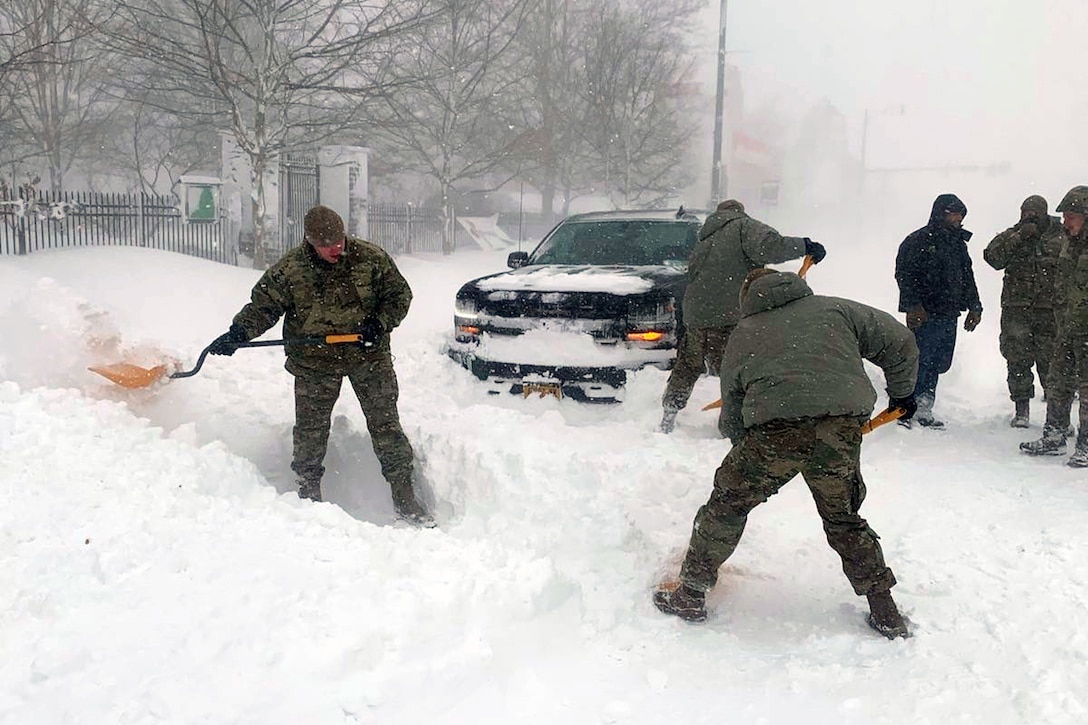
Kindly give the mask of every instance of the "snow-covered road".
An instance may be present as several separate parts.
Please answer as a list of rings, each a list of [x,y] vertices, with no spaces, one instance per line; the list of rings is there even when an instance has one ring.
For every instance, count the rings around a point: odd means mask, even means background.
[[[862,456],[869,494],[864,509],[900,582],[894,593],[915,626],[913,639],[889,643],[870,632],[802,483],[796,481],[752,516],[744,539],[711,597],[711,620],[696,627],[661,616],[648,599],[665,563],[677,557],[727,446],[698,404],[719,397],[713,381],[702,380],[671,437],[655,432],[666,373],[652,369],[635,374],[622,405],[590,407],[567,401],[492,396],[443,354],[455,289],[468,278],[503,269],[503,254],[484,252],[397,260],[417,295],[409,317],[394,335],[403,421],[435,501],[440,529],[420,531],[392,524],[392,507],[356,403],[345,393],[336,410],[324,504],[303,503],[290,491],[291,386],[278,349],[254,349],[207,361],[199,375],[136,392],[117,389],[84,369],[111,348],[111,335],[142,360],[160,351],[189,365],[244,302],[259,273],[150,250],[100,247],[0,259],[0,722],[7,724],[325,723],[1076,723],[1088,720],[1087,562],[1088,479],[1056,458],[1027,460],[1015,444],[1036,433],[1010,430],[995,313],[962,342],[953,372],[943,378],[938,410],[950,420],[947,432],[885,427],[868,437]],[[885,284],[890,259],[862,281],[832,256],[811,276],[814,288],[893,309]],[[993,280],[982,284],[988,309],[997,311]]]

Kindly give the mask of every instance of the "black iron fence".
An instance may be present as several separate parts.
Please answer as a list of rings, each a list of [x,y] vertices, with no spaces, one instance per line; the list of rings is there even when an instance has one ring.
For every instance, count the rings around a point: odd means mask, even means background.
[[[221,211],[214,219],[187,219],[176,196],[87,192],[52,193],[19,191],[0,197],[0,254],[26,254],[42,250],[86,246],[124,245],[145,247],[182,253],[228,264],[239,264],[239,252],[248,257],[253,254],[251,237],[236,240],[237,233]],[[373,204],[368,209],[368,239],[392,254],[441,253],[443,221],[440,210],[415,208],[411,205]],[[281,202],[279,249],[269,250],[269,262],[301,241],[302,216],[318,199],[318,177],[312,165],[309,173],[304,168],[290,170],[280,188]],[[531,242],[546,227],[535,220],[499,218],[507,234],[516,238],[519,226]],[[457,238],[457,248],[474,246],[462,232]]]
[[[440,211],[415,208],[411,205],[379,204],[371,204],[368,213],[368,240],[380,246],[391,254],[407,254],[417,252],[442,252],[442,237],[443,219]]]
[[[37,193],[20,192],[17,196],[0,197],[0,254],[25,254],[41,250],[85,246],[114,245],[138,246],[182,253],[224,263],[235,264],[238,252],[226,240],[223,220],[218,218],[197,220],[185,219],[177,197],[143,194],[123,194],[88,192]]]

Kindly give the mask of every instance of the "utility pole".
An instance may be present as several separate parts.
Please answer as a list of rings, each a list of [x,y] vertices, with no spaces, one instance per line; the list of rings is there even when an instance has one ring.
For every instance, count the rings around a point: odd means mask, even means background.
[[[726,25],[728,0],[720,0],[720,16],[715,114],[713,160],[711,187],[711,206],[716,205],[726,193],[727,186],[722,167],[723,125],[725,86],[726,58]]]

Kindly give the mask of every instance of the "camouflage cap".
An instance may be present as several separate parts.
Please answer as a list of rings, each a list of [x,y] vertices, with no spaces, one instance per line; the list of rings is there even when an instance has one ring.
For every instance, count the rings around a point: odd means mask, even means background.
[[[717,205],[717,211],[735,211],[744,212],[745,208],[741,202],[733,199],[729,199],[721,202]]]
[[[1037,195],[1031,195],[1022,202],[1020,209],[1023,212],[1033,212],[1045,216],[1048,211],[1048,204],[1044,197]]]
[[[304,230],[309,241],[328,240],[342,240],[345,235],[345,226],[343,220],[339,214],[328,206],[318,205],[308,210],[304,218]]]
[[[1088,214],[1088,186],[1084,185],[1078,185],[1069,190],[1055,209],[1058,212],[1067,212],[1083,214]]]

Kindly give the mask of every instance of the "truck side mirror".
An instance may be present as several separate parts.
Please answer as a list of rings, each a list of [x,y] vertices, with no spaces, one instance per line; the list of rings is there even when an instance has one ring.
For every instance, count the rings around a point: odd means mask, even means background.
[[[528,263],[529,256],[527,252],[521,251],[516,252],[512,252],[508,255],[507,264],[510,269],[517,269],[523,267]]]

